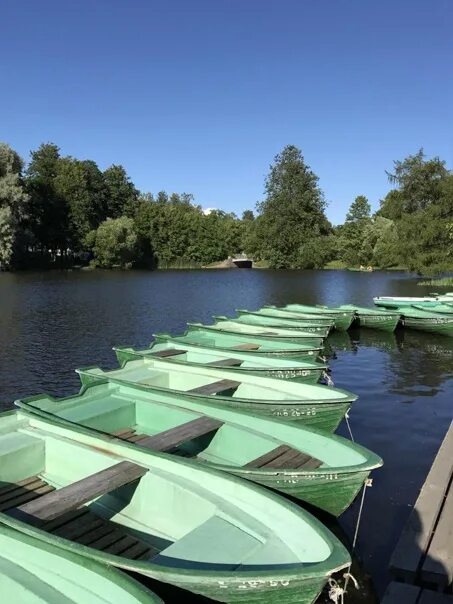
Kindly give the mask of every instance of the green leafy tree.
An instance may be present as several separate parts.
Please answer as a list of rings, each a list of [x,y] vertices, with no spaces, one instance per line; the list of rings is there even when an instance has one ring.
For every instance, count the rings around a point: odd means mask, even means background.
[[[323,195],[318,185],[318,178],[306,164],[300,150],[296,147],[291,145],[284,148],[282,152],[276,156],[265,183],[266,198],[256,206],[260,215],[255,235],[258,245],[258,254],[274,268],[295,268],[299,266],[301,248],[309,239],[329,234],[331,227],[325,215],[325,203]]]
[[[429,205],[438,201],[441,194],[441,184],[448,174],[445,164],[439,157],[435,157],[429,160],[425,159],[425,155],[422,148],[414,155],[410,155],[402,161],[394,161],[394,168],[392,173],[387,172],[389,180],[392,184],[396,184],[401,192],[403,203],[403,211],[411,213],[416,211],[425,209]]]
[[[123,166],[119,165],[112,165],[103,172],[103,176],[106,189],[106,215],[110,218],[117,218],[123,215],[133,215],[135,205],[139,196],[139,192],[129,178]]]
[[[96,230],[89,233],[86,238],[87,245],[92,249],[94,256],[93,264],[99,267],[106,268],[119,267],[124,268],[131,264],[136,258],[138,254],[138,238],[134,228],[134,221],[130,218],[124,216],[116,219],[108,219],[101,224]]]
[[[106,217],[106,199],[107,193],[102,173],[93,161],[80,161],[71,157],[66,157],[59,160],[54,184],[57,197],[63,199],[68,211],[69,234],[68,245],[73,251],[78,252],[83,250],[86,236],[91,230],[95,229]]]
[[[19,243],[21,227],[26,219],[28,208],[28,196],[24,189],[21,176],[23,163],[18,154],[8,144],[0,143],[0,267],[4,268],[8,268],[12,265],[14,253],[16,252]]]
[[[34,242],[34,247],[42,253],[50,253],[54,255],[57,251],[60,253],[68,248],[69,230],[69,224],[68,207],[65,199],[58,194],[55,182],[58,172],[60,157],[60,150],[55,144],[47,143],[41,145],[37,150],[31,152],[31,158],[25,176],[25,184],[30,197],[29,228],[33,234]]]

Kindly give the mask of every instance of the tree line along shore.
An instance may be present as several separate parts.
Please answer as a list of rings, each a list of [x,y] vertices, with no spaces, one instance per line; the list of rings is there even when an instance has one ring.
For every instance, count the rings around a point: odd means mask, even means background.
[[[292,145],[286,146],[274,159],[264,183],[264,198],[251,210],[244,211],[241,217],[219,210],[203,211],[190,193],[139,192],[122,165],[113,165],[102,171],[93,160],[82,160],[62,155],[57,145],[48,142],[31,152],[27,165],[8,144],[0,143],[0,268],[12,270],[31,268],[62,268],[76,266],[100,267],[195,268],[211,265],[243,251],[253,257],[258,266],[273,268],[334,268],[368,266],[375,268],[403,267],[425,274],[435,274],[453,270],[453,174],[439,157],[427,158],[422,150],[401,160],[394,161],[388,176],[390,190],[381,201],[378,211],[373,214],[366,195],[358,195],[351,203],[344,224],[333,226],[326,217],[326,201],[315,172],[306,164],[300,149]]]

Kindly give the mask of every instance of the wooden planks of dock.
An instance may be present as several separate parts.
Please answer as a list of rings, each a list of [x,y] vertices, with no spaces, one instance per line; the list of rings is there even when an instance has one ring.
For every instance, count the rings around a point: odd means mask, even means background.
[[[390,584],[382,602],[386,604],[436,604],[453,604],[452,590],[453,582],[453,487],[452,483],[453,467],[453,422],[452,422],[439,450],[391,558],[390,571],[395,581]]]

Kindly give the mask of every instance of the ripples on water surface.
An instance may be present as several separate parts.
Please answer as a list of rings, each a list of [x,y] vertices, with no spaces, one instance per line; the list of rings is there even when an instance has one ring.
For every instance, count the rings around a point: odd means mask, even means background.
[[[156,332],[182,332],[187,321],[210,322],[212,314],[232,314],[235,308],[255,309],[265,304],[281,305],[292,302],[335,304],[352,302],[370,306],[374,295],[422,295],[430,289],[418,287],[413,277],[397,272],[362,273],[343,271],[281,271],[247,270],[211,271],[112,272],[63,272],[0,274],[0,408],[8,409],[15,398],[46,391],[56,395],[70,394],[78,390],[79,383],[73,368],[92,364],[115,367],[112,345],[145,346]],[[365,571],[371,574],[380,593],[388,581],[386,569],[390,555],[452,416],[453,339],[406,330],[391,334],[370,330],[359,330],[347,334],[337,333],[328,339],[336,355],[330,360],[335,385],[355,391],[360,397],[351,414],[351,425],[357,441],[384,457],[385,466],[373,474],[374,486],[368,490],[357,549]],[[341,518],[341,525],[348,536],[352,536],[357,509],[356,505]],[[343,424],[338,432],[347,435]]]

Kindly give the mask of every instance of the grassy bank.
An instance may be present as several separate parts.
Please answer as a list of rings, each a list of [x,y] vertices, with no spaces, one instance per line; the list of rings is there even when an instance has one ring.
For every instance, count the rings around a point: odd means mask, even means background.
[[[432,279],[418,282],[417,286],[418,285],[423,286],[449,287],[453,287],[453,277],[445,277],[447,278]]]

